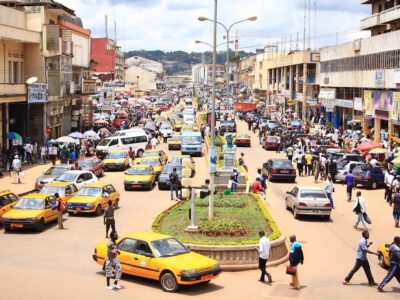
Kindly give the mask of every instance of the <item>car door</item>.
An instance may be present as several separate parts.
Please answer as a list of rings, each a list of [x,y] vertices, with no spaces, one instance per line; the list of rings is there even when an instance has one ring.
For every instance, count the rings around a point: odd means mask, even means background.
[[[53,206],[56,205],[56,201],[54,197],[52,196],[50,196],[45,199],[45,215],[46,223],[51,221],[57,219],[57,209],[52,209]]]
[[[114,204],[118,197],[117,193],[114,187],[111,184],[106,186],[107,193],[109,194],[109,198],[113,203]]]
[[[293,188],[289,195],[288,200],[289,198],[289,207],[290,205],[293,209],[294,208],[297,202],[298,192],[299,194],[299,190],[296,186],[295,188]]]
[[[90,172],[85,172],[84,175],[84,184],[86,184],[90,183],[95,182],[93,174]]]
[[[0,217],[6,212],[11,209],[11,207],[12,203],[16,201],[18,199],[15,195],[11,194],[7,194],[9,195],[4,195],[0,197]]]
[[[138,240],[134,260],[134,264],[138,271],[138,276],[153,279],[159,279],[159,271],[154,254],[151,249],[149,245],[146,241]]]
[[[137,268],[136,268],[134,263],[136,256],[135,252],[137,243],[137,240],[129,238],[125,238],[127,239],[124,239],[118,243],[118,248],[120,252],[118,255],[118,258],[121,264],[123,274],[124,273],[126,273],[132,275],[138,275]]]

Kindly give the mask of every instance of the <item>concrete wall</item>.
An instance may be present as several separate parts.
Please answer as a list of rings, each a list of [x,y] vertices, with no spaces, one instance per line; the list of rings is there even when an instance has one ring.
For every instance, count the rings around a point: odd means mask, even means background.
[[[74,32],[72,33],[73,51],[72,65],[77,66],[89,67],[90,59],[90,37]]]
[[[157,73],[148,71],[135,66],[131,66],[126,70],[125,77],[125,81],[128,82],[133,83],[135,87],[137,82],[138,81],[137,76],[139,76],[138,89],[143,91],[148,90],[155,90],[157,89],[156,84],[156,79]]]
[[[25,15],[24,11],[21,11],[16,9],[3,6],[0,6],[0,23],[5,25],[19,28],[26,29],[26,24]]]
[[[27,78],[35,76],[36,77],[38,77],[38,82],[44,83],[46,80],[44,64],[44,58],[41,54],[41,46],[38,44],[25,44],[24,55],[25,70],[25,74]]]

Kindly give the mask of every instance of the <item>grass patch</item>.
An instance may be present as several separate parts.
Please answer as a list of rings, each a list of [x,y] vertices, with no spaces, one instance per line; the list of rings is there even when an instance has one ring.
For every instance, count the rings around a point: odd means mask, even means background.
[[[186,201],[182,202],[161,214],[157,217],[153,224],[153,231],[174,236],[185,243],[209,245],[238,245],[257,244],[259,239],[258,230],[264,230],[271,240],[279,238],[281,234],[275,222],[269,214],[261,200],[257,195],[247,194],[222,196],[221,200],[215,200],[215,218],[211,224],[208,220],[208,205],[204,206],[203,200],[196,199],[196,216],[197,225],[205,232],[189,233],[184,231],[190,223],[189,216],[190,201]],[[217,203],[226,203],[226,201],[239,203],[241,200],[245,205],[242,207],[231,207],[217,206]]]
[[[221,194],[216,194],[218,195],[215,195],[214,203],[214,207],[230,207],[243,208],[246,204],[245,198],[244,200],[243,197],[238,197],[234,195],[228,197]],[[204,199],[197,199],[196,204],[196,206],[201,207],[208,207],[209,201],[208,203],[208,198]]]

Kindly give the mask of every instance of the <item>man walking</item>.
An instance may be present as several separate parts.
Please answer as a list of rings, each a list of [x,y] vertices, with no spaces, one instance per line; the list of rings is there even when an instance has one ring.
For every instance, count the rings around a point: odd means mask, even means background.
[[[13,179],[14,183],[21,183],[22,162],[19,158],[18,154],[17,156],[16,154],[14,158],[12,161],[11,167]]]
[[[352,191],[355,186],[355,178],[353,174],[352,175],[352,170],[349,170],[349,173],[346,175],[345,180],[346,184],[346,188],[347,198],[348,202],[351,202],[352,195]]]
[[[398,281],[400,284],[400,236],[396,236],[393,242],[390,246],[389,251],[389,256],[390,264],[389,269],[387,274],[380,284],[379,283],[378,290],[379,292],[383,292],[383,287],[388,283],[394,278],[395,276]]]
[[[266,264],[269,257],[270,247],[270,241],[263,230],[262,229],[259,233],[260,240],[257,249],[259,253],[259,268],[261,272],[261,276],[259,280],[261,282],[265,282],[265,276],[269,277],[268,278],[268,281],[271,285],[272,279],[271,275],[267,272],[266,268]]]
[[[116,231],[115,227],[115,223],[114,212],[115,210],[112,204],[112,200],[108,200],[108,207],[105,209],[104,214],[104,223],[106,226],[106,238],[108,238],[108,233],[111,226],[111,232],[115,232]]]
[[[371,246],[372,242],[368,243],[369,235],[369,231],[367,230],[363,230],[362,235],[362,237],[359,242],[357,252],[356,258],[356,262],[353,268],[350,272],[346,277],[343,283],[345,285],[349,285],[351,280],[353,276],[360,268],[361,267],[363,268],[368,280],[370,286],[374,286],[378,285],[376,284],[372,275],[369,263],[367,257],[367,253],[371,254],[378,255],[378,254],[367,249]]]
[[[299,279],[298,274],[298,266],[299,264],[303,264],[304,260],[304,257],[301,244],[297,242],[296,237],[295,235],[291,235],[290,238],[291,245],[290,250],[289,260],[290,266],[295,267],[296,267],[296,272],[292,277],[292,281],[290,284],[293,288],[298,290],[300,287]]]
[[[65,205],[61,198],[60,197],[58,193],[55,193],[54,195],[56,199],[56,205],[57,215],[58,227],[60,230],[64,229],[63,222],[63,214],[65,209]]]
[[[169,174],[170,185],[171,201],[175,200],[173,198],[173,194],[175,190],[176,199],[177,197],[176,201],[178,201],[180,200],[179,191],[180,185],[180,181],[177,173],[177,169],[173,167],[173,171]]]
[[[158,140],[154,135],[153,137],[150,142],[151,142],[152,149],[155,150],[157,148]]]
[[[329,174],[325,183],[324,189],[327,195],[329,200],[330,200],[331,208],[334,209],[333,195],[332,195],[334,190],[332,178],[330,174]]]
[[[277,135],[276,138],[276,153],[280,153],[281,149],[281,136]]]
[[[357,219],[356,224],[355,222],[354,227],[356,230],[359,223],[360,221],[363,225],[365,230],[368,230],[366,221],[364,218],[364,214],[366,214],[366,202],[365,198],[361,196],[361,191],[358,191],[356,195],[357,195],[357,197],[355,205],[353,208],[353,212],[356,213],[358,218]]]

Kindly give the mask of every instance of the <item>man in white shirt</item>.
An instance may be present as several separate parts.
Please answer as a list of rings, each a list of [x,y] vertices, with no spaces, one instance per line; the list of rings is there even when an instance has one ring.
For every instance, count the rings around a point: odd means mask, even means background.
[[[158,142],[157,138],[155,137],[154,136],[151,140],[152,149],[155,150],[157,146]]]
[[[357,229],[357,227],[360,222],[363,224],[364,228],[364,229],[368,229],[367,226],[367,224],[364,218],[364,213],[366,213],[366,202],[365,198],[361,196],[361,192],[359,190],[356,195],[356,199],[355,204],[353,208],[353,210],[357,215],[358,217],[356,223],[354,224],[354,228]]]
[[[259,233],[260,238],[259,245],[257,249],[259,253],[259,268],[261,272],[261,276],[259,280],[261,282],[265,282],[265,276],[267,276],[269,281],[267,282],[272,283],[272,279],[271,275],[267,272],[266,268],[266,264],[269,257],[270,247],[270,241],[263,230],[262,229]]]

